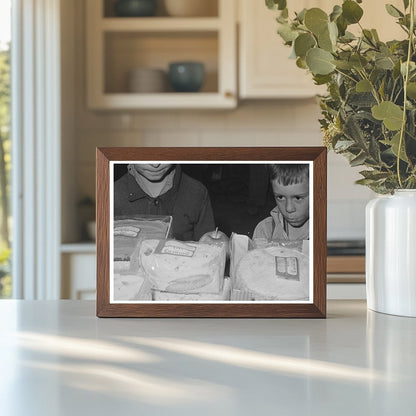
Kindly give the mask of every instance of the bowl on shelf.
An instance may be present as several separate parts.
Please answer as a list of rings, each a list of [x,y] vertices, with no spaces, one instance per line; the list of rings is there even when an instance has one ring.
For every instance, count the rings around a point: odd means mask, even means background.
[[[176,17],[197,17],[202,16],[206,17],[211,16],[215,16],[218,14],[217,9],[217,0],[164,0],[166,11],[169,16]]]
[[[169,80],[171,84],[173,89],[178,92],[196,92],[200,90],[204,82],[205,78],[205,69],[204,64],[200,62],[190,61],[182,61],[180,62],[173,62],[169,64]]]
[[[155,16],[157,12],[157,0],[119,0],[115,2],[114,7],[115,15],[121,17],[146,17]]]
[[[159,93],[167,91],[167,75],[165,70],[153,68],[147,68],[143,67],[141,68],[136,68],[130,71],[128,77],[128,91],[131,93]]]

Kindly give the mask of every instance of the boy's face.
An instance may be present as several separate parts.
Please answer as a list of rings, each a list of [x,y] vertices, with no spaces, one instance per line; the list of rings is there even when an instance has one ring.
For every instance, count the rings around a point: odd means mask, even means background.
[[[289,185],[283,185],[276,179],[271,182],[275,198],[278,208],[288,223],[293,227],[301,227],[309,218],[309,184],[307,179],[303,179],[300,183]]]
[[[137,172],[141,175],[147,179],[152,182],[158,182],[164,179],[167,174],[171,171],[173,164],[135,164],[134,167]]]

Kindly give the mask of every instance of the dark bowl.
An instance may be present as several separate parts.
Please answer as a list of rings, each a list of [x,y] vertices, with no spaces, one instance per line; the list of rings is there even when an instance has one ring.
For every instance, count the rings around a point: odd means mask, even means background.
[[[157,4],[156,0],[119,0],[114,4],[114,9],[116,16],[123,17],[147,17],[156,15],[157,9]]]
[[[205,71],[204,64],[200,62],[195,62],[186,61],[182,62],[174,62],[169,65],[169,73],[168,73],[170,82],[174,90],[178,92],[196,92],[200,90],[204,82],[205,76]]]

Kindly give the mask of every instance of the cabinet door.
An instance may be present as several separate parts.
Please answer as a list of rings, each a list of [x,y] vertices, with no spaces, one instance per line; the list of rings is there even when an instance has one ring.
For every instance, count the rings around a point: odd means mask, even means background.
[[[61,256],[62,262],[62,299],[83,300],[92,300],[96,298],[96,255],[91,253],[66,253]]]
[[[289,58],[292,49],[284,45],[277,32],[277,24],[275,18],[278,12],[267,9],[264,1],[239,0],[240,33],[239,46],[239,90],[241,98],[302,98],[314,96],[323,90],[313,84],[311,75],[296,66],[295,60]],[[330,7],[324,7],[329,0],[322,1],[300,0],[296,2],[296,10],[313,7],[319,7],[330,10]]]
[[[325,87],[319,87],[314,85],[310,74],[296,66],[295,61],[289,58],[292,50],[283,44],[282,39],[277,34],[276,11],[268,10],[264,1],[252,0],[239,0],[239,19],[240,23],[239,54],[239,94],[241,98],[303,98],[325,93]],[[364,27],[377,29],[382,41],[386,41],[395,38],[403,38],[403,33],[392,17],[387,14],[384,3],[377,0],[366,0],[360,5],[364,10],[364,15],[361,22]],[[299,11],[304,8],[319,7],[329,13],[335,4],[342,4],[342,0],[298,0],[289,4],[290,12]],[[395,5],[400,9],[404,8],[402,0],[393,0],[388,2]],[[357,34],[360,30],[359,25],[352,25],[347,29]]]

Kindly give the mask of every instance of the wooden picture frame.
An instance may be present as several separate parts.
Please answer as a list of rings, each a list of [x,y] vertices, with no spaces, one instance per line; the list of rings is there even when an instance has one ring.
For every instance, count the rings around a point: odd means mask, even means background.
[[[327,150],[323,147],[241,147],[235,148],[223,147],[195,148],[191,147],[165,148],[136,147],[132,148],[97,148],[96,153],[97,249],[97,304],[96,311],[98,317],[152,317],[269,318],[326,318],[326,224],[327,202],[326,192],[327,184]],[[306,297],[302,301],[292,300],[244,300],[212,301],[154,301],[150,300],[115,301],[114,292],[114,205],[114,176],[115,166],[135,166],[148,163],[173,164],[176,170],[179,165],[183,170],[193,166],[223,166],[232,170],[253,166],[270,164],[283,165],[298,164],[309,165],[308,176],[309,184],[308,193],[309,203],[308,220],[311,237],[303,241],[307,241],[309,290]],[[277,260],[281,257],[275,257],[277,270]]]

